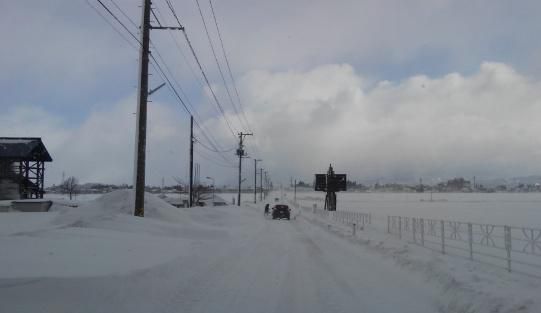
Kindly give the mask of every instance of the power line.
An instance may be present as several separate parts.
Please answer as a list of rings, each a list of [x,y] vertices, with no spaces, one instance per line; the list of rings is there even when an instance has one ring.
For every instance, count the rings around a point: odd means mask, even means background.
[[[169,88],[177,98],[188,114],[192,114],[184,102],[175,88],[171,81],[163,70],[154,56],[150,55],[151,59],[153,60],[152,65],[156,71],[163,79],[167,81]],[[137,38],[126,26],[104,3],[99,0],[97,0],[108,13],[135,39],[136,39],[139,44],[141,44]],[[216,140],[211,140],[211,136],[206,134],[205,130],[196,122],[196,124],[200,129],[203,135],[207,140],[211,146],[213,146],[216,151],[218,151],[217,142],[212,142]],[[95,9],[96,12],[120,35],[129,43],[132,44],[129,40],[124,37],[120,31],[113,26],[101,13],[87,1],[88,5]],[[111,0],[117,9],[133,24],[134,23],[124,12],[116,3]],[[152,45],[156,51],[164,66],[167,66],[156,47]],[[228,162],[230,161],[222,155],[223,158]],[[178,87],[181,88],[177,81],[175,80]],[[171,75],[171,71],[166,67],[166,68]],[[190,105],[193,108],[194,107]]]
[[[210,47],[220,74],[222,80],[232,107],[236,115],[239,120],[241,127],[247,128],[246,127],[245,125],[244,125],[239,113],[234,102],[232,97],[231,96],[228,85],[226,81],[219,61],[218,60],[210,34],[207,27],[206,22],[201,9],[199,2],[199,0],[195,0],[197,5],[197,6],[205,31]]]
[[[238,90],[231,68],[229,60],[221,34],[221,32],[217,20],[216,15],[212,1],[213,0],[209,0],[209,3],[216,28],[218,36],[221,46],[224,58],[225,59],[229,75],[233,85],[237,100],[238,100],[240,110],[246,124],[251,131],[252,128],[248,119],[245,112]],[[254,146],[254,152],[261,157],[261,153],[258,146],[258,142],[256,141]]]
[[[197,143],[198,143],[204,148],[212,152],[220,153],[224,153],[233,151],[236,147],[230,148],[231,149],[221,150],[217,150],[213,148],[211,148],[202,143],[198,138],[195,138]]]
[[[224,118],[224,120],[226,123],[233,137],[235,137],[235,132],[232,128],[231,124],[227,118],[225,111],[222,106],[218,100],[216,95],[213,89],[212,88],[207,76],[204,71],[202,66],[192,45],[189,39],[186,31],[183,31],[184,34],[187,42],[194,57],[200,69],[206,83],[218,107],[220,112]]]
[[[245,114],[245,112],[238,91],[234,77],[232,74],[232,71],[230,65],[224,45],[219,27],[217,21],[217,20],[212,2],[212,0],[209,0],[209,2],[216,28],[219,39],[226,64],[228,69],[229,75],[231,79],[239,105],[241,111],[247,125],[250,131],[251,131],[251,127],[249,122]]]
[[[192,115],[191,111],[188,108],[180,95],[171,82],[171,81],[157,61],[154,57],[155,56],[151,55],[152,60],[154,61],[152,64],[155,69],[160,75],[164,80],[166,80],[170,89],[177,98],[186,111],[189,115]],[[197,121],[195,121],[196,125],[201,129],[202,134],[207,140],[211,146],[213,146],[214,150],[219,151],[219,148],[217,147],[215,142],[213,142],[207,134],[205,130],[203,130]],[[224,158],[226,161],[230,161],[228,160]]]
[[[153,9],[151,9],[151,12],[152,14],[156,20],[156,21],[161,28],[162,26],[162,25],[155,13]]]
[[[138,28],[137,24],[124,12],[114,0],[110,0],[111,4],[112,2],[115,7],[116,7],[118,11],[120,11],[123,16],[134,26],[137,28]]]
[[[86,3],[103,19],[106,23],[110,25],[112,29],[124,39],[132,48],[137,49],[137,45],[136,47],[133,42],[129,40],[126,36],[113,25],[102,13],[87,0],[86,1]]]
[[[195,122],[196,126],[200,129],[203,135],[210,145],[212,145],[217,152],[220,149],[217,141],[215,140],[209,131],[207,136],[207,130],[196,120],[202,120],[198,112],[193,105],[189,100],[189,98],[183,90],[176,80],[175,81],[181,92],[184,96],[186,100],[192,111],[196,117]],[[203,87],[199,79],[195,74],[191,68],[180,48],[176,39],[172,35],[170,31],[169,33],[170,35],[185,60],[197,81],[200,83],[201,87]],[[158,56],[162,61],[162,63],[166,63],[161,56],[158,51]],[[157,10],[158,14],[163,18],[159,10]],[[174,75],[169,71],[171,76]]]
[[[192,75],[202,88],[204,88],[203,81],[202,83],[202,78],[196,74],[196,73],[185,54],[184,53],[181,48],[178,40],[177,39],[169,29],[168,32],[177,49],[181,55],[185,64],[186,64]],[[158,7],[157,9],[157,13],[160,18],[166,22],[167,22],[167,20],[161,13],[161,12]]]
[[[151,57],[154,60],[153,65],[157,71],[167,82],[170,89],[174,94],[182,105],[188,114],[192,115],[185,102],[184,102],[166,74],[156,60],[152,54]],[[217,146],[215,139],[211,139],[212,136],[208,135],[206,132],[194,118],[195,125],[200,129],[202,134],[213,148],[215,152],[220,152],[220,150]],[[220,153],[221,157],[227,162],[231,162],[225,156]]]
[[[104,9],[121,25],[141,46],[142,44],[137,36],[134,35],[119,18],[100,0],[97,0]]]
[[[215,165],[222,167],[231,168],[236,168],[236,166],[232,164],[225,164],[220,162],[205,154],[200,151],[196,150],[195,152],[202,158],[214,164]]]
[[[199,124],[196,119],[195,124],[200,130],[210,144],[214,147],[214,151],[223,150],[224,149],[219,148],[219,144],[213,137],[211,133],[207,133],[201,124]],[[170,35],[177,47],[177,48],[183,57],[190,70],[196,79],[201,85],[202,88],[204,84],[201,84],[200,79],[195,73],[187,60],[187,59],[174,36],[170,32]],[[181,25],[179,19],[175,12],[173,7],[169,0],[165,0],[165,1],[180,27]],[[225,156],[221,156],[227,161],[228,161]],[[157,13],[161,16],[159,9]],[[224,115],[224,117],[227,123],[227,119]],[[204,71],[200,71],[204,75]],[[193,110],[197,113],[195,109]],[[196,58],[197,61],[197,55]],[[207,82],[208,85],[208,79]],[[220,113],[220,111],[217,112]],[[212,88],[211,89],[212,92]]]
[[[184,36],[188,44],[196,62],[211,93],[219,110],[222,115],[227,126],[234,138],[236,138],[235,132],[232,127],[223,108],[211,86],[210,82],[204,70],[192,44],[189,38],[185,29],[183,29]],[[169,0],[165,0],[177,22],[180,27],[183,27],[175,11],[173,6]]]

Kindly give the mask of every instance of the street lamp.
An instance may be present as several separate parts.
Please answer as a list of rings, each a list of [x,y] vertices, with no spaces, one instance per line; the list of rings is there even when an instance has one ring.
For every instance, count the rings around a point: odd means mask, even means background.
[[[213,204],[214,206],[215,198],[215,182],[214,178],[210,177],[206,177],[207,179],[212,180],[212,184],[213,198]]]

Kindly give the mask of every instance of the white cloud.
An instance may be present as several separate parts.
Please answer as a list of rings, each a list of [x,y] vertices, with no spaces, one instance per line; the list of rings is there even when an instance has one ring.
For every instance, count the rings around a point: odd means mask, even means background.
[[[245,139],[248,146],[257,140],[265,168],[274,177],[287,181],[290,176],[311,180],[313,173],[324,171],[331,162],[339,172],[345,172],[355,179],[383,178],[415,181],[420,175],[426,178],[461,176],[499,177],[541,173],[539,162],[541,155],[541,127],[537,117],[541,115],[541,83],[525,77],[507,65],[499,63],[483,63],[476,73],[466,76],[454,72],[441,77],[414,76],[399,82],[382,82],[372,86],[348,64],[319,66],[309,71],[272,72],[262,71],[251,72],[238,81],[248,116],[256,136]],[[4,136],[42,136],[55,161],[47,167],[47,184],[58,182],[63,171],[84,181],[97,181],[119,183],[132,182],[135,97],[129,97],[101,111],[94,111],[81,125],[70,127],[65,121],[38,107],[18,107],[1,116],[0,133]],[[189,121],[176,107],[153,101],[149,106],[149,127],[147,153],[147,183],[159,184],[163,176],[170,184],[172,175],[186,179],[188,152]],[[217,178],[217,184],[236,182],[236,169],[211,165],[216,162],[225,163],[221,158],[196,145],[196,162],[201,163],[201,177],[211,176]],[[208,118],[201,124],[225,148],[234,147],[235,142],[222,120]],[[247,160],[245,169],[248,179],[246,185],[252,184],[253,161]],[[225,156],[234,163],[233,151]],[[229,119],[235,122],[237,117],[228,112]],[[196,137],[205,140],[197,129]]]
[[[335,164],[337,170],[350,173],[354,178],[374,178],[381,177],[413,180],[419,176],[502,176],[536,174],[541,172],[538,162],[541,152],[540,126],[536,118],[541,112],[541,93],[539,83],[522,76],[503,63],[483,63],[478,71],[469,77],[454,73],[438,78],[415,76],[400,82],[385,82],[370,88],[362,84],[363,80],[349,65],[333,65],[318,67],[311,71],[282,73],[254,72],[243,79],[242,86],[255,127],[264,157],[272,162],[272,171],[285,179],[289,175],[311,178],[312,173],[324,171],[329,162]]]
[[[38,107],[18,107],[7,112],[0,120],[0,133],[4,136],[24,136],[41,137],[53,158],[53,162],[46,165],[46,185],[59,184],[63,171],[68,176],[74,176],[83,182],[132,183],[133,169],[135,114],[135,97],[130,97],[112,105],[106,110],[93,112],[82,124],[74,127],[68,127],[66,122]],[[173,108],[164,104],[152,102],[149,106],[147,141],[147,179],[149,183],[160,184],[162,176],[166,178],[168,183],[172,183],[172,176],[183,177],[186,172],[188,135],[186,124],[180,121],[183,117]]]

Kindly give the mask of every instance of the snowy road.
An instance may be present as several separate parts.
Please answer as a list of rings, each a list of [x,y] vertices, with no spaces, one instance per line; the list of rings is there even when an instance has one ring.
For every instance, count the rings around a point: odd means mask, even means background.
[[[400,268],[391,260],[340,238],[301,218],[290,221],[274,221],[263,217],[261,213],[247,207],[224,207],[220,208],[207,208],[188,213],[193,221],[208,228],[216,228],[206,236],[193,237],[180,256],[164,264],[126,274],[93,277],[0,279],[0,312],[235,312],[395,312],[430,313],[438,311],[437,300],[442,292],[425,282],[419,276]]]

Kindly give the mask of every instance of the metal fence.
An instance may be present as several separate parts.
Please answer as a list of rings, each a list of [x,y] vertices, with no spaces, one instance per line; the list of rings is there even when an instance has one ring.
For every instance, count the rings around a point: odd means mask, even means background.
[[[301,209],[305,211],[313,214],[322,219],[332,220],[332,221],[344,224],[352,227],[352,232],[354,236],[358,228],[362,229],[367,225],[372,224],[372,215],[369,213],[356,212],[346,211],[330,211],[319,209],[315,207],[300,206]]]
[[[509,272],[514,271],[541,277],[541,229],[500,225],[486,224],[397,216],[387,216],[387,232],[409,240],[416,244],[439,251],[443,254],[451,254],[463,256],[473,260],[506,268]]]

